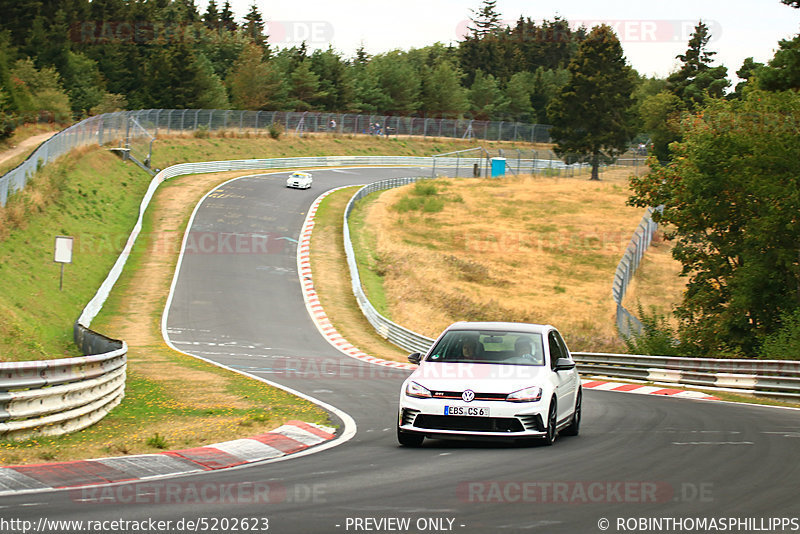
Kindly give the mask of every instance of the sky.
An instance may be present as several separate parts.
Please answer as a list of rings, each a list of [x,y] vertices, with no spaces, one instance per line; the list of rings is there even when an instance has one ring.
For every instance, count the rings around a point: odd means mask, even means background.
[[[602,22],[616,28],[629,63],[643,75],[665,77],[679,66],[675,56],[685,52],[690,34],[699,19],[710,25],[712,36],[708,49],[717,52],[716,63],[727,66],[730,79],[734,78],[744,59],[751,56],[762,63],[771,59],[780,39],[790,38],[800,32],[800,11],[781,4],[779,0],[669,0],[665,1],[595,0],[497,0],[497,9],[505,21],[514,22],[520,15],[539,21],[558,15],[577,25],[583,24],[588,28]],[[370,54],[399,49],[420,48],[437,42],[456,44],[464,32],[472,10],[480,7],[482,0],[405,0],[389,2],[384,0],[304,0],[300,2],[271,2],[255,0],[267,24],[271,43],[279,47],[298,45],[305,39],[310,49],[332,47],[350,58],[362,42]],[[244,16],[253,0],[230,0],[238,22]],[[206,10],[207,0],[195,0],[201,13]]]

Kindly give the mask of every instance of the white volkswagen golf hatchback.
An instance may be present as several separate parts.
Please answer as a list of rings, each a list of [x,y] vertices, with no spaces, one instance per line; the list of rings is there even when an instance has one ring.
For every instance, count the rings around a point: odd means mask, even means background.
[[[411,354],[408,360],[420,366],[403,383],[400,398],[397,431],[398,442],[405,446],[420,446],[425,438],[487,440],[505,440],[539,438],[548,446],[554,442],[559,432],[564,435],[577,435],[580,426],[582,393],[580,378],[569,351],[560,334],[553,326],[517,323],[461,322],[452,325],[443,332],[425,355],[418,353]]]
[[[291,188],[306,189],[310,188],[313,182],[313,177],[311,173],[303,172],[293,172],[288,178],[286,183],[287,187]]]

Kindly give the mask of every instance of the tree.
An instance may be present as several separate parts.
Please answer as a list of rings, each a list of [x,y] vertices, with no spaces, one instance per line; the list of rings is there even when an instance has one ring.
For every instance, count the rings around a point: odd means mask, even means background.
[[[569,71],[565,68],[556,70],[545,69],[544,67],[539,67],[534,71],[530,89],[531,96],[530,97],[532,106],[535,111],[536,115],[534,120],[539,123],[548,123],[547,108],[550,102],[555,98],[570,79]]]
[[[469,107],[465,89],[460,85],[461,73],[448,60],[440,60],[432,67],[426,65],[422,67],[421,109],[427,116],[438,117],[456,118],[463,114]]]
[[[205,13],[203,16],[203,22],[209,30],[216,30],[220,29],[220,15],[216,1],[217,0],[209,0],[209,2]]]
[[[344,60],[330,47],[326,50],[315,50],[310,57],[310,63],[312,72],[318,76],[319,84],[319,89],[322,94],[318,99],[321,108],[330,111],[347,111],[351,109],[355,96],[353,73]]]
[[[369,64],[375,69],[366,70],[377,77],[377,85],[382,93],[382,97],[378,111],[390,114],[406,115],[415,112],[420,106],[419,100],[420,84],[419,75],[410,63],[405,53],[397,50],[375,56]]]
[[[514,74],[509,81],[505,90],[505,95],[508,102],[507,110],[512,116],[514,121],[523,122],[535,122],[535,113],[531,103],[531,91],[533,74],[526,72],[520,72]]]
[[[689,278],[683,301],[675,312],[681,321],[679,332],[683,352],[689,355],[729,354],[754,355],[763,339],[780,328],[783,317],[800,307],[800,194],[800,177],[797,172],[797,163],[800,159],[800,133],[793,118],[800,114],[800,94],[792,91],[771,93],[755,90],[746,92],[742,100],[714,100],[699,113],[691,115],[683,122],[682,141],[673,144],[675,158],[668,165],[657,167],[646,176],[631,179],[632,194],[629,203],[635,206],[664,206],[657,220],[671,229],[667,237],[675,240],[673,255],[682,265],[682,275]]]
[[[64,80],[64,85],[68,94],[73,112],[77,115],[87,114],[90,109],[100,104],[106,92],[104,80],[96,62],[83,54],[69,51],[67,55],[67,64],[61,69]]]
[[[319,90],[319,78],[311,69],[311,61],[305,58],[290,75],[289,88],[290,107],[295,110],[300,111],[307,111],[316,109],[320,99],[324,98],[326,94]]]
[[[497,0],[483,0],[481,7],[477,10],[471,10],[474,15],[470,18],[472,25],[468,27],[474,37],[480,39],[496,31],[500,28],[500,15],[496,8]]]
[[[754,61],[753,57],[748,57],[743,62],[742,66],[736,73],[737,77],[743,80],[737,84],[733,92],[728,95],[728,98],[736,99],[737,98],[742,98],[744,89],[755,76],[758,70],[764,66],[762,63]]]
[[[13,85],[7,86],[18,95],[14,109],[21,113],[38,113],[44,111],[52,112],[58,120],[67,120],[71,115],[70,100],[62,86],[60,76],[54,67],[45,67],[38,70],[31,58],[17,60],[10,72],[10,77],[16,82],[16,88],[12,89]],[[24,96],[18,94],[24,91]]]
[[[214,71],[213,64],[200,52],[196,58],[196,73],[193,86],[194,85],[196,89],[195,97],[192,103],[192,107],[200,109],[229,109],[229,100],[226,88],[221,79]]]
[[[723,66],[711,67],[712,57],[717,53],[708,50],[707,45],[711,37],[708,26],[700,20],[696,26],[690,38],[687,51],[675,57],[682,62],[682,67],[667,78],[667,88],[683,102],[686,109],[693,111],[701,107],[709,97],[718,98],[724,96],[724,91],[730,84],[726,78],[728,70]]]
[[[639,106],[639,116],[642,131],[649,135],[652,148],[651,154],[655,156],[658,161],[667,162],[670,157],[669,145],[680,139],[680,122],[683,106],[679,98],[670,92],[664,91],[645,98]]]
[[[238,29],[238,25],[236,24],[229,0],[226,0],[220,13],[220,23],[222,27],[226,30],[230,32],[234,32]]]
[[[609,162],[624,151],[633,133],[633,120],[631,110],[633,102],[631,95],[634,88],[634,72],[627,64],[619,41],[611,28],[606,25],[601,25],[594,28],[579,46],[577,53],[569,65],[570,80],[548,106],[548,113],[554,126],[550,133],[557,144],[554,151],[560,156],[566,156],[577,161],[589,162],[592,167],[591,180],[599,180],[599,166],[601,162]]]
[[[273,64],[263,61],[262,50],[254,44],[249,44],[243,51],[230,72],[228,80],[233,105],[238,109],[256,110],[279,109],[285,100],[285,90],[283,82],[283,75]]]
[[[480,69],[476,72],[474,80],[469,90],[469,96],[470,110],[474,118],[480,120],[489,120],[506,112],[508,101],[505,97],[500,89],[496,79],[490,74],[484,74]]]
[[[250,11],[245,15],[244,19],[245,21],[242,27],[243,31],[252,39],[254,43],[261,47],[266,53],[268,50],[267,37],[264,32],[265,24],[262,16],[258,9],[257,3],[253,2],[250,7]]]
[[[800,33],[791,40],[781,40],[779,49],[768,65],[757,70],[757,75],[759,82],[759,87],[766,90],[773,91],[790,90],[788,89],[800,90]]]

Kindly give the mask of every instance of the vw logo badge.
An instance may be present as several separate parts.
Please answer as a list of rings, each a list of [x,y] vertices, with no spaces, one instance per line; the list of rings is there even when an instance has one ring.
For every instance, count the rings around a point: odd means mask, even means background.
[[[474,391],[467,389],[469,390],[465,390],[462,394],[462,398],[464,402],[470,402],[475,399],[475,395]]]

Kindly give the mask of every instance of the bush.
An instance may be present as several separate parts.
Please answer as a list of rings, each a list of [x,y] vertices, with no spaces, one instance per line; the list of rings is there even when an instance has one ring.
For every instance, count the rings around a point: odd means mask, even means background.
[[[796,360],[800,359],[800,307],[791,312],[784,313],[781,317],[781,327],[775,332],[767,336],[764,341],[760,353],[760,357],[767,359],[787,359]]]
[[[678,356],[682,355],[677,339],[677,334],[669,324],[666,316],[657,312],[655,308],[651,308],[649,315],[640,304],[637,308],[639,318],[643,325],[641,333],[637,335],[627,336],[620,334],[630,354],[669,356]]]
[[[202,139],[209,138],[210,134],[209,129],[207,125],[201,125],[193,132],[194,138]]]
[[[269,134],[271,138],[276,140],[280,138],[284,131],[284,127],[279,123],[272,123],[269,128]]]

